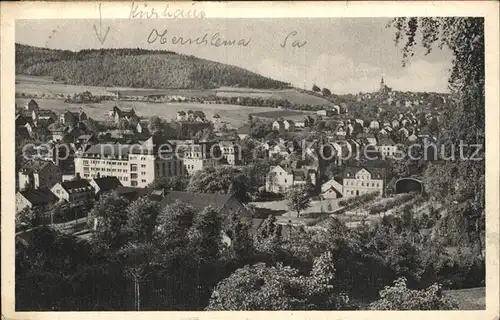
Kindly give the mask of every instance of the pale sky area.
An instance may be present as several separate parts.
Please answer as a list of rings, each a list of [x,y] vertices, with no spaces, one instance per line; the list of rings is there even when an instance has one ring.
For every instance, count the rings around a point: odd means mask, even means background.
[[[421,46],[406,68],[401,65],[402,52],[393,42],[395,30],[386,26],[389,18],[324,18],[304,19],[214,19],[106,20],[102,20],[103,27],[111,26],[103,46],[99,41],[93,28],[94,23],[99,27],[99,20],[17,20],[16,25],[16,42],[34,46],[77,51],[92,48],[136,48],[168,50],[238,66],[278,80],[290,82],[295,86],[311,88],[313,83],[321,87],[327,87],[334,93],[372,92],[378,88],[381,76],[385,79],[386,84],[396,90],[447,92],[447,83],[452,56],[449,51],[436,48],[430,55],[425,56]],[[222,40],[251,40],[247,47],[217,47],[194,44],[172,44],[171,37],[198,38],[208,33],[208,41],[218,31]],[[148,43],[147,39],[154,27],[161,33],[167,28],[167,43]],[[292,48],[292,40],[308,41],[302,48]],[[297,31],[297,36],[290,37],[284,49],[280,45],[288,34]]]

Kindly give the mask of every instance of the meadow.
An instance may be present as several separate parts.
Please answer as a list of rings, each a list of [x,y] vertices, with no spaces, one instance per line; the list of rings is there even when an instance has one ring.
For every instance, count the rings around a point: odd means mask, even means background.
[[[125,109],[134,108],[137,114],[141,117],[147,118],[155,115],[170,120],[175,119],[177,111],[199,110],[204,112],[208,119],[212,120],[214,115],[217,114],[221,117],[220,121],[226,123],[231,128],[238,128],[248,120],[248,115],[258,112],[267,111],[273,112],[277,109],[260,107],[251,107],[235,105],[213,104],[189,103],[155,103],[128,101],[105,101],[100,103],[86,104],[78,104],[66,103],[62,100],[58,99],[35,99],[42,109],[48,109],[52,110],[58,114],[66,110],[75,112],[82,110],[90,117],[96,120],[105,120],[110,110],[116,105],[120,108]],[[31,99],[21,98],[16,98],[16,105],[23,106]]]
[[[118,91],[131,95],[152,95],[157,94],[195,96],[206,96],[212,94],[222,94],[226,93],[232,96],[248,96],[278,99],[286,96],[295,98],[290,102],[301,103],[311,103],[315,101],[325,104],[326,100],[310,95],[297,92],[293,89],[279,90],[261,90],[245,88],[231,88],[225,87],[212,90],[163,89],[120,88],[68,85],[54,81],[47,77],[39,77],[16,75],[16,94],[33,95],[42,109],[50,109],[58,113],[68,110],[73,111],[83,110],[87,115],[96,120],[104,120],[107,116],[109,111],[116,105],[125,109],[134,108],[138,115],[145,118],[154,115],[170,120],[176,118],[176,111],[202,110],[210,120],[216,113],[221,117],[220,121],[233,128],[237,128],[247,121],[250,114],[254,114],[271,119],[282,116],[287,119],[294,120],[303,119],[305,115],[312,113],[280,110],[274,108],[245,106],[224,104],[180,103],[173,102],[152,103],[137,101],[105,101],[100,103],[86,104],[78,104],[66,103],[60,98],[85,91],[89,91],[94,95],[113,95],[113,91]],[[27,98],[16,98],[16,104],[20,106],[25,104],[31,99]],[[46,99],[46,97],[54,97],[54,99]]]

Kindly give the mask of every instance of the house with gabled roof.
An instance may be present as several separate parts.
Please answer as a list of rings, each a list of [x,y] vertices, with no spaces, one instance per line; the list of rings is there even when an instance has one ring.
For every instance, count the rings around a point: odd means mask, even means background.
[[[98,197],[104,193],[110,192],[113,191],[122,185],[120,181],[117,177],[113,176],[107,176],[105,177],[100,177],[91,179],[89,183],[92,187],[94,191],[95,196]]]
[[[290,187],[296,185],[305,185],[309,181],[314,185],[316,181],[316,171],[312,169],[308,168],[295,168],[278,165],[276,166],[272,166],[266,176],[266,191],[271,192],[277,193],[281,193],[285,192]]]
[[[35,159],[37,160],[32,160],[24,164],[20,169],[18,173],[18,180],[19,190],[33,189],[46,188],[50,188],[57,183],[61,181],[61,172],[60,168],[50,161]]]
[[[377,148],[378,152],[382,155],[383,158],[391,158],[395,156],[398,152],[398,145],[390,138],[386,136],[381,136],[379,139],[379,144],[378,142]]]
[[[347,166],[343,172],[343,181],[342,185],[344,197],[353,197],[371,193],[378,192],[380,196],[384,196],[386,172],[384,168],[365,167]]]
[[[51,191],[58,197],[61,202],[63,200],[73,206],[82,206],[90,204],[94,198],[94,191],[92,186],[87,180],[83,179],[77,179],[79,180],[67,181],[58,183],[51,188]]]
[[[59,200],[49,188],[42,188],[38,189],[30,189],[22,191],[18,191],[16,194],[16,214],[26,208],[46,208],[54,204]]]
[[[139,119],[133,108],[132,108],[128,110],[123,110],[116,106],[114,106],[112,110],[109,113],[109,117],[117,124],[119,124],[122,119],[125,119],[127,121],[136,120],[138,121]]]

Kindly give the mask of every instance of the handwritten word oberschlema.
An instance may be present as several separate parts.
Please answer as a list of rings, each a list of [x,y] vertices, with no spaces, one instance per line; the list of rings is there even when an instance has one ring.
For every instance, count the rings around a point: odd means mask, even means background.
[[[154,7],[149,7],[147,3],[144,3],[142,7],[138,6],[140,5],[132,2],[129,19],[149,19],[172,18],[176,19],[181,18],[192,18],[199,19],[203,18],[207,15],[203,10],[189,9],[180,9],[182,8],[173,9],[166,3],[165,7],[159,10]],[[192,3],[192,6],[196,5],[196,3]]]
[[[195,38],[191,37],[184,37],[174,36],[170,38],[170,42],[175,45],[194,45],[207,46],[209,45],[214,47],[229,46],[241,46],[246,47],[251,43],[251,38],[245,39],[233,40],[235,39],[228,40],[222,38],[218,32],[211,34],[206,33],[203,35]],[[160,32],[156,29],[152,29],[152,30],[147,39],[147,43],[151,44],[159,41],[160,44],[166,44],[169,40],[167,36],[168,30],[164,30],[163,32]]]

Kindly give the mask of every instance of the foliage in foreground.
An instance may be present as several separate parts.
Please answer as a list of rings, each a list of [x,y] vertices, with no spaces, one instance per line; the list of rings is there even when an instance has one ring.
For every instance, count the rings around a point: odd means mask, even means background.
[[[335,269],[333,265],[333,258],[331,252],[326,252],[315,260],[313,268],[309,276],[301,276],[298,270],[279,263],[275,266],[267,266],[263,263],[256,264],[251,266],[248,265],[235,271],[231,276],[221,281],[214,290],[207,310],[336,310],[346,308],[349,302],[348,297],[335,286]]]
[[[407,288],[406,279],[404,278],[400,278],[395,281],[393,286],[384,288],[380,293],[380,299],[370,304],[369,309],[372,310],[448,310],[457,309],[456,304],[442,295],[441,287],[437,284],[434,284],[426,289],[422,290],[414,290]]]

